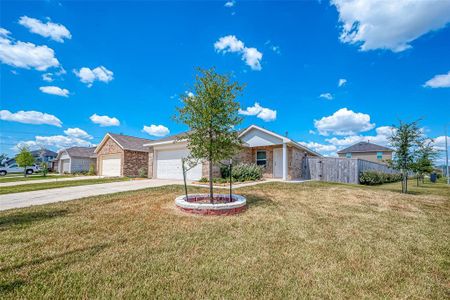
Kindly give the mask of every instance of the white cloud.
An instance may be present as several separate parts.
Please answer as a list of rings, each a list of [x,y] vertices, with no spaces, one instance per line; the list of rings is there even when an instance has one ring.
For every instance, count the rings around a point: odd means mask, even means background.
[[[59,96],[68,97],[69,93],[70,92],[66,89],[63,89],[59,87],[55,86],[44,86],[39,88],[43,93],[45,93]]]
[[[441,151],[445,151],[445,136],[439,136],[433,139],[433,144],[435,149]],[[450,136],[447,136],[448,143],[450,144]]]
[[[245,61],[248,66],[253,70],[262,70],[261,62],[263,54],[253,47],[245,47],[245,44],[233,35],[229,35],[219,38],[219,40],[215,42],[214,47],[217,52],[222,53],[237,53],[241,54],[242,60]]]
[[[85,139],[92,139],[92,136],[90,135],[85,131],[79,128],[69,128],[66,130],[64,130],[64,133],[68,136]]]
[[[314,120],[314,124],[319,133],[326,136],[331,133],[337,135],[352,135],[361,132],[367,131],[373,129],[376,125],[370,122],[370,117],[368,114],[360,113],[356,113],[346,108],[341,108],[332,115],[324,117],[319,120]]]
[[[330,152],[338,150],[336,149],[338,148],[334,145],[328,145],[315,142],[301,142],[299,143],[315,151],[320,152]]]
[[[339,20],[342,25],[342,31],[340,36],[340,40],[345,43],[355,44],[360,45],[360,50],[365,51],[379,49],[388,49],[394,52],[400,52],[412,47],[410,43],[419,37],[431,31],[443,28],[450,20],[450,1],[436,0],[421,1],[415,0],[398,0],[394,1],[378,0],[332,0],[331,3],[336,6],[339,16]]]
[[[93,123],[98,124],[102,127],[111,126],[118,126],[120,125],[120,121],[117,118],[113,117],[106,116],[102,116],[95,114],[93,114],[90,118],[90,119]]]
[[[17,41],[13,41],[9,36],[10,32],[3,28],[0,28],[0,61],[5,64],[15,67],[29,69],[33,68],[39,71],[44,71],[51,67],[59,67],[59,62],[55,56],[54,50],[44,45],[42,46],[37,46],[33,43]]]
[[[318,96],[321,98],[325,98],[323,99],[331,100],[333,99],[333,95],[330,93],[323,93]]]
[[[248,107],[244,110],[239,109],[239,114],[244,115],[251,116],[255,116],[261,119],[266,122],[272,121],[276,120],[277,112],[278,111],[274,110],[260,106],[259,103],[255,102],[254,106]]]
[[[340,87],[344,86],[347,82],[347,80],[345,79],[339,79],[338,86],[339,87]]]
[[[0,120],[17,122],[21,123],[30,124],[45,124],[60,127],[62,126],[62,123],[56,116],[49,114],[36,111],[20,111],[13,113],[7,110],[0,110]]]
[[[230,1],[227,1],[224,5],[224,6],[229,8],[234,6],[236,3],[234,0]]]
[[[162,125],[153,125],[153,124],[149,126],[145,126],[144,124],[143,131],[149,134],[150,135],[160,137],[168,135],[170,132],[168,128]]]
[[[446,88],[450,87],[450,71],[446,74],[435,75],[432,79],[431,79],[426,82],[423,86],[425,87],[436,88]]]
[[[194,93],[190,91],[187,91],[185,92],[189,98],[190,96],[191,98],[195,96]]]
[[[57,135],[52,136],[35,136],[35,140],[23,141],[18,143],[13,149],[15,150],[23,146],[27,146],[30,148],[35,149],[43,147],[48,148],[53,148],[60,149],[77,146],[82,147],[88,147],[95,146],[88,141],[83,139],[71,136]]]
[[[87,67],[83,67],[79,70],[74,70],[74,74],[75,73],[77,77],[79,77],[81,82],[86,83],[90,88],[95,80],[107,83],[108,82],[112,80],[113,80],[113,72],[107,69],[103,66],[99,66],[94,69],[91,70],[91,69]]]
[[[65,38],[67,39],[71,39],[71,34],[67,28],[64,25],[55,23],[49,21],[45,23],[37,19],[28,17],[27,16],[23,16],[19,19],[19,23],[30,30],[30,32],[38,34],[45,37],[48,37],[55,41],[63,43]]]
[[[52,74],[53,73],[46,73],[42,75],[42,78],[44,81],[51,82],[53,81]]]
[[[333,145],[343,148],[347,147],[359,142],[365,141],[365,142],[369,141],[369,142],[385,146],[389,146],[389,138],[395,131],[395,129],[389,126],[381,126],[375,129],[377,135],[369,135],[365,136],[361,135],[353,135],[345,137],[340,139],[335,137],[327,139],[325,140]]]
[[[244,48],[242,56],[242,58],[246,63],[253,70],[261,70],[262,68],[260,61],[262,60],[262,56],[264,55],[255,48]]]

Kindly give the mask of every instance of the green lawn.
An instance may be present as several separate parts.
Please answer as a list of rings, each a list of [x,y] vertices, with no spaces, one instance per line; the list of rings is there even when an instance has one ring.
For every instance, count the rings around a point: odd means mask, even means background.
[[[225,217],[204,217],[185,214],[174,208],[173,199],[184,192],[182,186],[171,186],[103,196],[30,208],[0,212],[0,299],[68,298],[153,298],[192,299],[205,298],[238,299],[330,298],[448,298],[450,294],[449,280],[450,276],[450,200],[448,187],[440,185],[441,195],[426,193],[427,189],[407,195],[378,188],[309,182],[304,184],[268,183],[236,190],[248,198],[249,209],[241,215]],[[206,190],[190,187],[190,193]]]
[[[41,175],[43,174],[37,174],[29,175],[26,177],[22,176],[24,175],[19,176],[15,174],[12,176],[8,174],[9,175],[4,176],[0,176],[0,183],[12,182],[25,181],[37,180],[50,179],[62,178],[75,177],[72,175],[53,175],[49,174],[46,176]]]
[[[113,182],[130,180],[131,179],[122,177],[120,178],[109,178],[87,179],[81,180],[59,181],[47,182],[43,183],[27,184],[11,186],[0,187],[0,194],[6,194],[24,192],[40,190],[51,189],[56,188],[76,186],[97,184]]]

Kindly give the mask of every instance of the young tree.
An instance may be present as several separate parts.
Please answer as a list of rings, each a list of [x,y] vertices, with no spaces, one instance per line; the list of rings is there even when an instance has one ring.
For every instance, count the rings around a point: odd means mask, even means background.
[[[416,174],[417,178],[417,186],[419,186],[419,179],[423,180],[424,174],[429,174],[434,171],[433,163],[433,159],[436,157],[437,153],[433,145],[433,140],[423,140],[418,146],[415,155],[415,159],[413,165],[413,170]]]
[[[26,146],[19,148],[19,153],[16,157],[16,161],[19,167],[23,167],[24,169],[24,175],[26,178],[26,168],[27,166],[31,166],[34,164],[35,160],[31,153]]]
[[[194,94],[187,94],[180,96],[183,106],[177,108],[178,115],[174,118],[179,122],[187,125],[190,129],[187,135],[188,147],[191,153],[191,158],[195,160],[206,160],[209,164],[209,185],[211,202],[213,200],[213,166],[222,160],[231,158],[238,151],[241,146],[241,142],[234,127],[241,123],[242,119],[238,114],[239,108],[239,103],[235,100],[237,96],[241,94],[243,87],[236,82],[232,82],[229,76],[216,73],[214,68],[207,70],[198,68],[198,72],[194,86]]]
[[[45,162],[41,162],[40,165],[40,167],[42,171],[43,176],[46,177],[46,176],[48,172],[48,164]]]
[[[394,130],[392,135],[389,139],[391,145],[394,149],[395,154],[393,158],[390,162],[390,166],[402,172],[403,177],[402,186],[402,192],[407,194],[407,187],[408,173],[414,169],[414,163],[415,153],[420,144],[423,142],[423,135],[418,125],[418,121],[407,123],[400,121],[398,126],[393,126]]]

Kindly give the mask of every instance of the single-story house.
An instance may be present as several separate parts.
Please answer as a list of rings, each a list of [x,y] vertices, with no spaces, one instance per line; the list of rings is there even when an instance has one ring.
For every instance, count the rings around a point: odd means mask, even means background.
[[[368,142],[360,142],[341,150],[337,152],[338,156],[340,157],[353,158],[357,158],[374,162],[379,163],[386,163],[387,160],[392,160],[393,150],[389,148],[379,145]]]
[[[89,171],[91,165],[96,165],[96,156],[94,152],[95,147],[73,147],[64,149],[59,152],[56,161],[55,167],[58,173],[67,173],[84,172]]]
[[[255,163],[264,167],[264,178],[279,178],[285,180],[290,180],[302,178],[303,159],[308,156],[316,156],[321,157],[320,154],[296,142],[291,139],[255,125],[252,125],[238,133],[243,143],[242,151],[232,159],[235,164],[240,162],[249,163]],[[148,177],[162,179],[183,179],[181,160],[189,155],[189,151],[187,147],[186,132],[176,135],[149,142],[144,145],[147,149],[148,153]],[[187,172],[187,179],[192,180],[196,180],[208,176],[209,168],[208,162],[204,161],[198,164]],[[213,166],[213,173],[215,177],[220,176],[220,170],[218,166]]]
[[[105,176],[128,176],[133,177],[142,175],[139,173],[144,172],[147,176],[148,159],[149,155],[148,154],[149,148],[144,146],[144,144],[152,142],[152,140],[135,137],[119,134],[107,133],[99,145],[94,149],[97,156],[97,165],[98,175]]]

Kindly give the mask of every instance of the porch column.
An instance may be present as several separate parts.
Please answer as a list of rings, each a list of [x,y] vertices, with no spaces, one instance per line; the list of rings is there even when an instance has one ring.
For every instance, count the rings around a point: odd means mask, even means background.
[[[283,151],[282,149],[283,157],[283,174],[282,178],[283,180],[287,180],[288,176],[288,161],[287,144],[285,143],[283,143]]]

